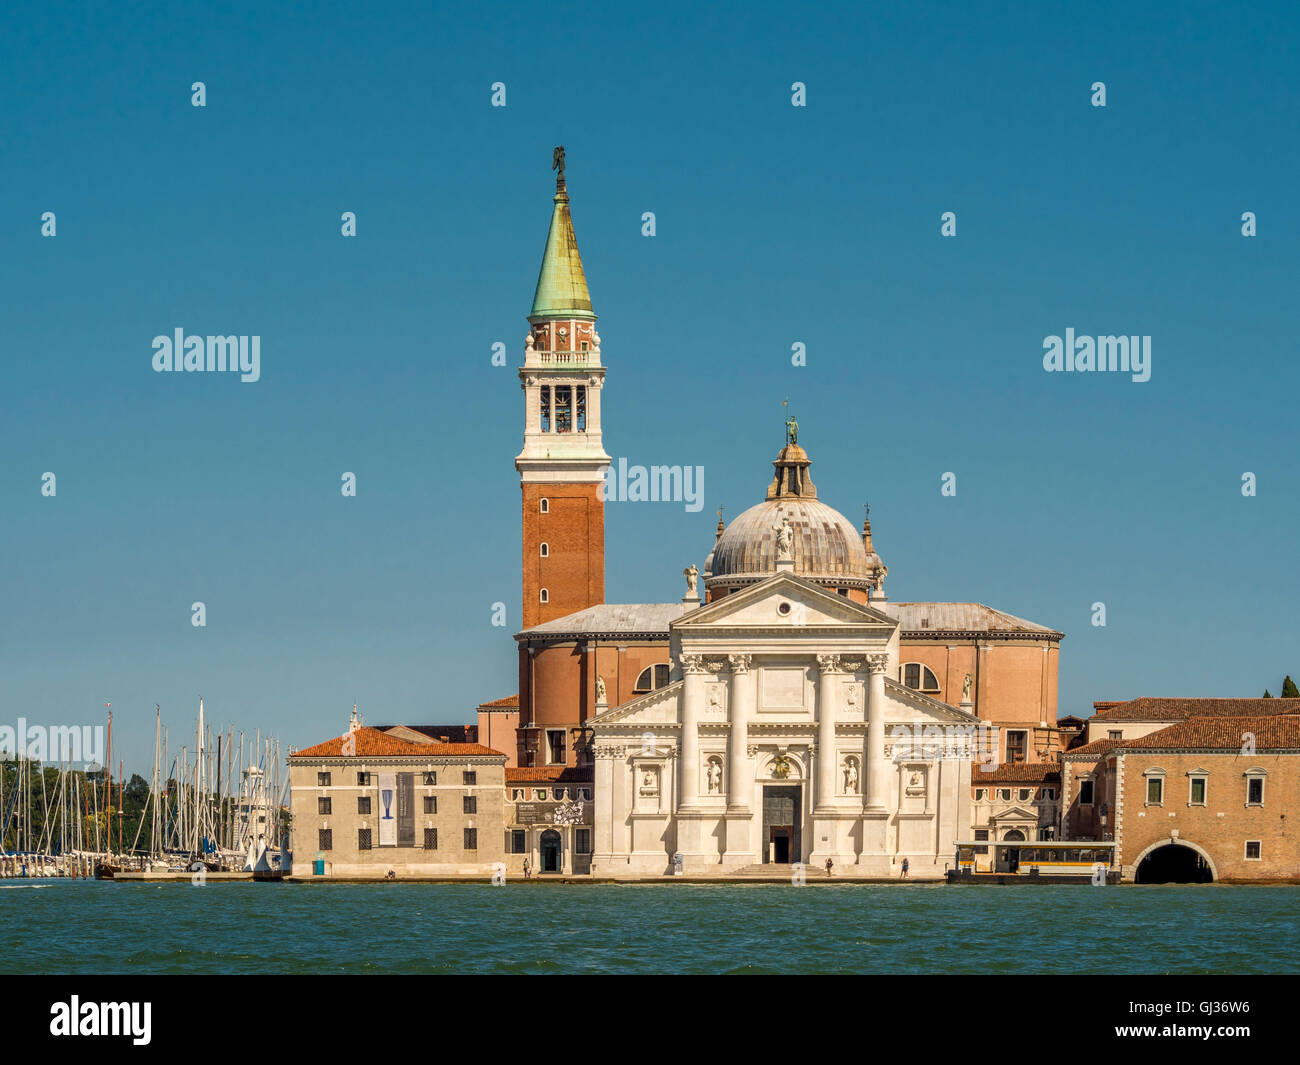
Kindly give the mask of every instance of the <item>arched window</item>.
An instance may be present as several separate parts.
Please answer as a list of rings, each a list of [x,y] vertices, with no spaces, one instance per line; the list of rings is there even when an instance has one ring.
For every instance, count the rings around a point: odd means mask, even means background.
[[[639,676],[634,687],[634,694],[641,694],[664,687],[668,684],[670,668],[668,664],[663,663],[647,667]]]
[[[544,514],[549,512],[549,499],[544,497],[540,499],[540,504],[539,508],[540,512]]]
[[[549,548],[548,543],[542,542],[539,549],[540,551],[540,557],[545,558],[549,556]]]
[[[924,692],[936,692],[940,689],[936,676],[932,670],[920,663],[913,662],[904,664],[901,669],[903,683],[908,687]]]
[[[547,588],[541,588],[539,595],[539,601],[544,604],[549,602],[549,594]]]

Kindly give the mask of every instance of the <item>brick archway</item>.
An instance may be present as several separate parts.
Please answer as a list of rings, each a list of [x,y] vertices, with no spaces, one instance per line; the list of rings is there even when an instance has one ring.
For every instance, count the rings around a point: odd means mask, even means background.
[[[1136,882],[1138,869],[1146,858],[1162,848],[1172,846],[1179,846],[1188,848],[1197,854],[1205,861],[1214,882],[1217,882],[1220,878],[1213,860],[1209,853],[1199,845],[1188,840],[1174,837],[1166,837],[1152,843],[1143,850],[1132,864],[1133,876]]]

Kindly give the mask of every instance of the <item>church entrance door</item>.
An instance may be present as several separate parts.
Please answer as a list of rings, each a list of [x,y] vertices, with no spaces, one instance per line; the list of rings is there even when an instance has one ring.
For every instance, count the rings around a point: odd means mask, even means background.
[[[545,873],[558,873],[560,869],[560,834],[551,828],[542,833],[540,840],[541,871]]]
[[[798,785],[765,785],[763,789],[762,810],[763,815],[762,838],[764,844],[763,863],[787,864],[802,861],[801,836],[802,804],[802,787]]]

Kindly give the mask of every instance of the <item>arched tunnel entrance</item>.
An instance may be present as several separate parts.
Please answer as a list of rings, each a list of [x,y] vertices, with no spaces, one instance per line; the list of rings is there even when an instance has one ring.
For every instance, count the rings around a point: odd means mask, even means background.
[[[1214,875],[1204,857],[1191,847],[1170,843],[1153,850],[1140,862],[1135,875],[1135,882],[1139,884],[1204,883],[1213,882]]]

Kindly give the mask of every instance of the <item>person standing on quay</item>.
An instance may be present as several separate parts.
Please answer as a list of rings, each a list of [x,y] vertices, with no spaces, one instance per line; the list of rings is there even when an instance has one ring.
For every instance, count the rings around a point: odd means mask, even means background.
[[[901,877],[905,879],[908,878],[909,866],[909,859],[905,856],[902,861],[901,872]]]

